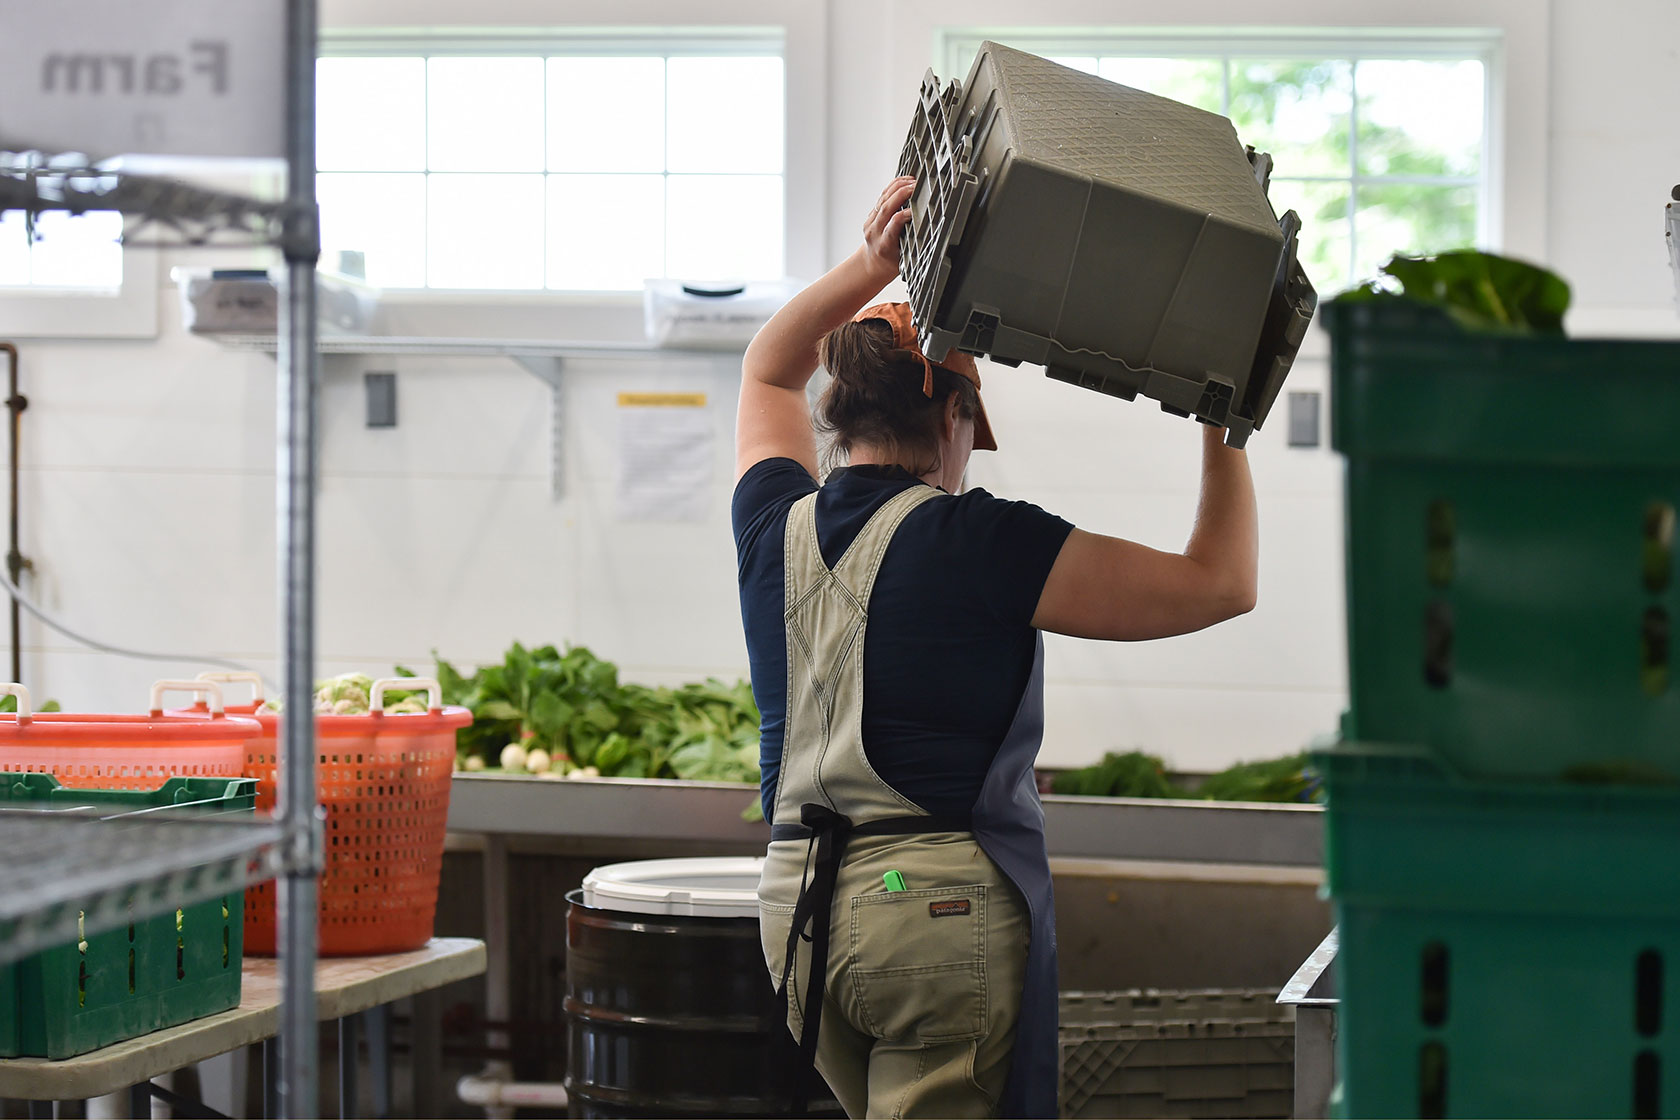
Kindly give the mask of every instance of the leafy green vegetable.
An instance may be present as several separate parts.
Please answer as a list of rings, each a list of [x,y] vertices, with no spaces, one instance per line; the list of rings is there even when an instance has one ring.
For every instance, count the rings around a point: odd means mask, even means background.
[[[1394,256],[1381,270],[1398,284],[1399,292],[1372,282],[1341,294],[1336,300],[1353,302],[1404,299],[1440,308],[1461,325],[1474,329],[1491,329],[1562,335],[1562,321],[1571,299],[1570,287],[1563,279],[1547,269],[1515,259],[1475,250],[1460,250],[1427,257]]]
[[[621,683],[616,666],[583,647],[528,649],[515,642],[499,664],[485,666],[469,677],[434,654],[444,703],[466,705],[474,714],[474,723],[457,734],[462,761],[475,756],[493,765],[507,743],[549,751],[556,769],[572,770],[591,767],[608,777],[678,777],[697,781],[758,782],[758,711],[747,681],[731,685],[714,679],[673,688]],[[400,676],[413,673],[398,666]]]
[[[1163,760],[1138,750],[1122,754],[1108,753],[1094,766],[1057,774],[1053,780],[1053,791],[1059,795],[1155,798],[1181,798],[1189,795],[1167,779]]]
[[[314,697],[314,712],[321,714],[367,714],[370,709],[370,692],[374,680],[364,674],[348,673],[316,682]]]
[[[1053,793],[1080,796],[1192,799],[1230,801],[1301,802],[1322,800],[1318,775],[1311,769],[1309,755],[1302,753],[1275,760],[1237,764],[1211,776],[1192,791],[1169,780],[1162,759],[1138,750],[1125,753],[1108,753],[1095,766],[1054,774],[1052,781]]]
[[[15,695],[8,694],[0,698],[0,712],[17,712],[17,699]],[[58,701],[50,699],[35,707],[34,712],[49,713],[62,711]]]
[[[1319,779],[1311,768],[1309,755],[1302,753],[1280,759],[1238,764],[1211,776],[1197,789],[1195,795],[1205,799],[1224,801],[1274,802],[1304,802],[1318,799]]]

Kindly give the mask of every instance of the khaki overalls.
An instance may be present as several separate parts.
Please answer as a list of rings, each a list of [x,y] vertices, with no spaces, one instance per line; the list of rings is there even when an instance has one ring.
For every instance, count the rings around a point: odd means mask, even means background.
[[[892,498],[874,515],[832,571],[824,564],[815,532],[815,494],[794,503],[786,528],[787,721],[769,847],[759,894],[763,946],[772,979],[786,985],[789,1029],[801,1036],[811,991],[811,960],[826,951],[814,1061],[849,1116],[993,1116],[1009,1069],[1030,938],[1028,910],[1018,890],[981,849],[964,821],[931,816],[882,781],[867,761],[861,735],[865,640],[871,591],[888,544],[906,515],[942,492],[918,485]],[[832,848],[832,905],[809,899]],[[796,909],[804,896],[812,921],[801,920],[801,937],[790,937]],[[886,871],[899,871],[908,889],[890,892],[882,879]],[[826,940],[817,926],[822,909],[829,909]],[[789,943],[795,946],[793,969],[786,969]]]

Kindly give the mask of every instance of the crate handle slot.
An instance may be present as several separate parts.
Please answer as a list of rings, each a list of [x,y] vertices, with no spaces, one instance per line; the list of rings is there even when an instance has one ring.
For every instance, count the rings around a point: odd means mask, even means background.
[[[23,684],[14,683],[0,683],[0,695],[13,695],[17,701],[16,721],[18,725],[25,725],[31,722],[33,715],[33,709],[29,691]]]
[[[1433,941],[1423,947],[1421,965],[1421,992],[1420,1007],[1422,1020],[1428,1027],[1439,1027],[1445,1023],[1448,1015],[1448,972],[1449,954],[1447,946],[1443,942]]]
[[[1641,634],[1641,684],[1647,695],[1661,696],[1668,688],[1671,635],[1669,614],[1660,605],[1647,608],[1642,621]]]
[[[1640,953],[1636,961],[1636,1028],[1643,1037],[1654,1037],[1660,1032],[1662,1024],[1663,980],[1663,958],[1661,953],[1654,949],[1648,949]]]
[[[1429,583],[1438,588],[1444,588],[1452,582],[1455,570],[1455,555],[1456,519],[1452,502],[1437,500],[1429,506],[1427,516],[1427,551],[1426,572]]]
[[[1447,1116],[1447,1050],[1441,1042],[1431,1041],[1421,1047],[1419,1058],[1419,1091],[1418,1116],[1424,1120],[1431,1120]]]
[[[1452,682],[1454,619],[1451,605],[1437,598],[1429,603],[1425,613],[1424,672],[1426,683],[1434,689],[1444,689]]]
[[[215,682],[223,684],[232,683],[249,683],[252,688],[252,702],[260,707],[265,700],[264,686],[261,675],[253,671],[208,671],[197,674],[195,680]]]
[[[1653,593],[1661,593],[1668,588],[1671,576],[1676,520],[1675,506],[1664,502],[1655,502],[1648,508],[1645,517],[1642,561],[1644,580],[1647,590]]]
[[[387,689],[395,689],[401,691],[416,691],[424,688],[428,695],[427,707],[430,713],[439,713],[442,709],[441,684],[436,679],[415,677],[382,678],[375,681],[370,691],[370,714],[380,716],[384,714],[384,694]]]
[[[211,716],[221,716],[224,712],[223,694],[219,683],[207,680],[157,680],[151,687],[150,715],[155,719],[163,715],[162,697],[165,693],[180,691],[202,696],[206,699]]]
[[[1632,1115],[1636,1118],[1657,1117],[1661,1115],[1660,1069],[1660,1056],[1653,1050],[1648,1049],[1640,1052],[1635,1059],[1634,1066]]]

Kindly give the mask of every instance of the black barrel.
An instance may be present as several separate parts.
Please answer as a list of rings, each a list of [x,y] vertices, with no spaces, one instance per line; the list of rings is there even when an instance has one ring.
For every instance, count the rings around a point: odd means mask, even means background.
[[[572,1117],[733,1117],[787,1115],[798,1049],[779,1015],[761,949],[756,916],[691,916],[602,908],[599,894],[586,904],[584,890],[568,894],[565,1012],[569,1039],[567,1087]],[[814,1115],[843,1116],[818,1081]]]

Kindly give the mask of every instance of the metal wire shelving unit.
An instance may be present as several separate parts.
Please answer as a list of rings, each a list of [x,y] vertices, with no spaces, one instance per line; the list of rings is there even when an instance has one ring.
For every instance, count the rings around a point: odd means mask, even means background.
[[[45,947],[271,878],[279,879],[281,995],[281,1113],[289,1117],[313,1116],[318,1102],[315,996],[317,877],[322,861],[322,826],[317,798],[313,720],[283,720],[278,810],[268,822],[145,812],[108,820],[86,812],[5,810],[0,818],[0,964]],[[315,279],[320,240],[315,192],[315,63],[318,34],[318,0],[285,0],[285,150],[288,172],[285,200],[275,204],[168,179],[18,153],[8,156],[0,136],[0,210],[88,212],[117,211],[124,215],[124,244],[268,246],[280,248],[286,264],[286,286],[277,341],[277,531],[284,702],[290,712],[312,711],[314,654],[315,454],[319,371]]]
[[[0,848],[8,857],[0,867],[0,965],[76,939],[82,934],[118,927],[136,917],[185,906],[271,878],[284,871],[281,827],[274,822],[132,813],[115,819],[64,810],[0,810]]]

